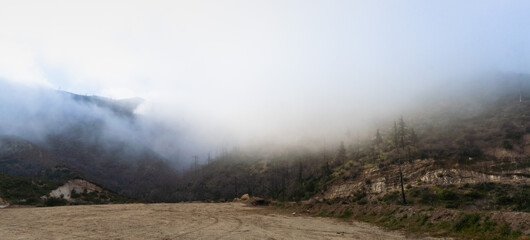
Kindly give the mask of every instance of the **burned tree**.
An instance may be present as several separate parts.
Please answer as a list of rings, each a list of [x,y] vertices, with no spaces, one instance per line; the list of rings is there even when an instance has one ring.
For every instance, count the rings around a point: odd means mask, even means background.
[[[399,150],[400,146],[404,153],[405,143],[405,125],[402,117],[400,118],[399,127],[399,131],[397,125],[395,121],[394,122],[394,145],[396,152],[398,156],[399,172],[400,184],[403,202],[404,206],[405,205],[407,204],[405,195],[404,190],[403,178],[402,167],[402,159],[401,154]]]

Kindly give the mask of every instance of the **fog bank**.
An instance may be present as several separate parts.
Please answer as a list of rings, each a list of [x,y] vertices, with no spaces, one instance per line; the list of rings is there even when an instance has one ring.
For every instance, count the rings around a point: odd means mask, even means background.
[[[529,74],[530,62],[529,1],[449,1],[437,2],[411,1],[338,1],[272,1],[260,2],[238,1],[114,1],[110,2],[50,1],[19,1],[1,4],[0,13],[0,80],[11,87],[2,87],[0,133],[42,139],[48,132],[63,131],[64,127],[80,119],[104,119],[108,137],[148,146],[173,161],[187,161],[197,153],[203,160],[208,152],[213,154],[227,148],[255,145],[294,145],[309,142],[334,142],[342,140],[347,132],[354,136],[365,134],[386,121],[409,113],[418,105],[426,106],[425,101],[443,102],[452,99],[452,94],[467,95],[460,89],[476,89],[492,79],[503,79],[506,73]],[[139,97],[146,100],[134,111],[137,115],[135,122],[125,121],[106,110],[65,100],[53,94],[58,89],[82,95],[96,95],[113,99]]]

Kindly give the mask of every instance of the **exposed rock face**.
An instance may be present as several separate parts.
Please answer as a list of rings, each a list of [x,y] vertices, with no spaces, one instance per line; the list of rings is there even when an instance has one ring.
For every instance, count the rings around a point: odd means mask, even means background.
[[[68,182],[54,190],[53,190],[49,193],[49,197],[62,198],[71,201],[71,195],[73,189],[76,193],[82,193],[86,191],[88,193],[96,191],[97,192],[102,192],[103,190],[102,188],[82,179],[72,179],[74,180],[69,180]]]
[[[375,193],[386,193],[387,189],[386,188],[386,182],[385,184],[386,178],[384,177],[380,178],[379,178],[373,183],[372,183],[371,187],[371,191]]]
[[[472,171],[453,169],[439,169],[434,171],[429,172],[420,178],[423,183],[430,184],[438,185],[461,184],[469,183],[471,184],[483,182],[501,182],[502,177],[498,175],[489,175],[482,173]]]
[[[514,184],[530,184],[530,178],[522,174],[487,174],[475,171],[455,169],[445,169],[435,168],[433,164],[434,160],[429,159],[417,160],[411,163],[404,163],[402,166],[405,185],[410,185],[414,187],[420,185],[448,185],[453,184],[457,185],[466,183],[473,184],[484,182],[492,182]],[[367,193],[371,193],[374,197],[383,195],[388,192],[400,190],[398,170],[398,165],[391,167],[385,171],[375,168],[365,170],[361,176],[354,180],[345,181],[332,186],[328,190],[324,195],[324,199],[345,198],[353,197],[357,191],[363,191]],[[366,182],[369,178],[370,182]]]
[[[384,170],[377,168],[372,168],[364,170],[362,174],[357,179],[348,181],[331,186],[325,194],[324,199],[345,198],[353,197],[357,191],[364,191],[368,193],[372,193],[376,195],[383,194],[398,188],[399,186],[399,179],[397,174],[398,170],[398,165],[390,166],[389,169]],[[432,159],[426,159],[424,160],[417,160],[411,163],[404,163],[402,167],[405,174],[404,178],[413,179],[417,179],[426,170],[431,169],[434,162]],[[371,184],[364,181],[368,179],[371,180]]]
[[[358,190],[362,187],[362,183],[348,182],[346,182],[346,183],[338,185],[333,185],[329,191],[330,193],[325,195],[324,198],[328,199],[339,198],[346,198],[352,196]]]

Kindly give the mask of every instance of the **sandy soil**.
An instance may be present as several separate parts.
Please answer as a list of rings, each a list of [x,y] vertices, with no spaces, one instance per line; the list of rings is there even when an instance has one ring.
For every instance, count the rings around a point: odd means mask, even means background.
[[[276,213],[272,208],[253,207],[240,203],[179,203],[177,204],[134,204],[112,205],[72,206],[39,208],[12,208],[0,210],[0,238],[5,239],[406,239],[400,232],[390,232],[365,223],[340,221],[336,219],[304,216],[293,216],[289,214]]]

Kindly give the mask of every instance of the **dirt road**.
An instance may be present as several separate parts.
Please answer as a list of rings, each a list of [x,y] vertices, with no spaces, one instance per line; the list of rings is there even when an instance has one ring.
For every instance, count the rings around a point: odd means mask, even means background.
[[[7,239],[406,239],[401,233],[387,231],[364,223],[340,221],[336,219],[302,216],[296,216],[275,213],[273,209],[265,208],[251,207],[241,203],[179,203],[177,204],[134,204],[112,205],[72,206],[39,208],[13,208],[0,210],[0,239]]]

